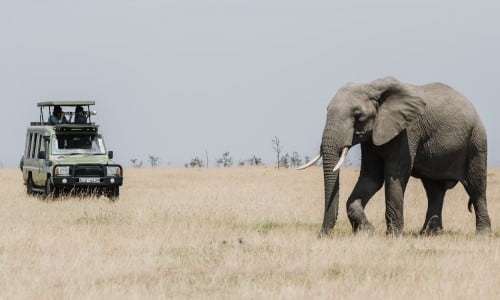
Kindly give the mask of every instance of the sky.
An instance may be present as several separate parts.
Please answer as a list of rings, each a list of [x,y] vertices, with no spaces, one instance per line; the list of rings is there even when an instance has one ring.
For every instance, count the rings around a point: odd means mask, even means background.
[[[494,125],[500,111],[500,1],[395,1],[348,0],[343,1],[257,0],[154,1],[103,0],[73,1],[64,0],[22,1],[0,0],[0,97],[4,113],[0,120],[2,145],[1,167],[17,166],[23,150],[27,124],[38,119],[37,102],[52,100],[90,99],[96,101],[96,121],[103,129],[108,149],[114,151],[116,161],[127,166],[134,157],[147,163],[149,155],[160,157],[160,165],[181,166],[197,156],[205,160],[207,152],[210,166],[225,152],[229,152],[235,162],[257,156],[270,165],[276,159],[271,140],[278,136],[284,152],[297,152],[302,156],[315,156],[319,151],[328,103],[339,88],[348,82],[367,82],[390,75],[402,81],[417,84],[439,81],[450,85],[470,99],[479,113],[487,130],[490,165],[500,165],[500,125]]]

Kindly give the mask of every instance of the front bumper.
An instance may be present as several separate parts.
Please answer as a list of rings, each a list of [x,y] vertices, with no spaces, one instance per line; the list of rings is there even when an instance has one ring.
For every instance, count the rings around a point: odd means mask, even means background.
[[[53,177],[53,183],[54,187],[59,188],[112,188],[121,186],[123,183],[123,177],[99,177],[95,178],[83,177],[62,177],[56,176],[58,177]]]

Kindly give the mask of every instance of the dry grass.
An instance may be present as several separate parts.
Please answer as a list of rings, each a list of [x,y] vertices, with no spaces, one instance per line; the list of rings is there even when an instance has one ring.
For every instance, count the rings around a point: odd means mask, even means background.
[[[489,176],[489,210],[493,225],[493,234],[478,236],[474,234],[474,215],[467,212],[467,196],[460,186],[448,193],[444,209],[445,232],[438,236],[422,237],[416,235],[422,224],[427,203],[419,181],[412,181],[408,189],[405,202],[405,235],[395,238],[385,236],[384,206],[383,193],[378,193],[368,206],[367,213],[377,230],[371,237],[365,234],[352,235],[343,204],[357,177],[356,169],[345,169],[342,174],[339,220],[332,238],[317,239],[323,212],[322,170],[314,168],[302,172],[267,168],[233,168],[224,169],[128,169],[120,201],[111,204],[106,198],[69,198],[50,202],[25,195],[19,170],[0,170],[1,189],[0,194],[0,298],[57,299],[61,298],[114,299],[144,298],[291,299],[496,299],[500,293],[500,200],[500,169],[491,169]]]

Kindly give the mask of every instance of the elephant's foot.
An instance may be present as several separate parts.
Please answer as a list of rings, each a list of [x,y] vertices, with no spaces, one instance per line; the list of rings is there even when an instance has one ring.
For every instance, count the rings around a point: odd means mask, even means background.
[[[327,237],[331,237],[332,235],[332,234],[331,230],[325,230],[323,227],[318,234],[317,238],[319,239]]]
[[[324,220],[320,231],[318,234],[318,238],[320,238],[330,236],[332,235],[332,232],[335,225],[335,221],[326,221]]]
[[[362,206],[358,201],[350,203],[347,207],[347,211],[348,217],[352,227],[354,233],[359,231],[374,232],[374,227],[367,219]]]
[[[322,229],[318,234],[317,237],[319,239],[321,239],[329,236],[329,234],[324,232]]]
[[[442,222],[440,217],[436,215],[430,217],[424,224],[420,232],[420,234],[425,235],[435,235],[439,233],[443,230]]]
[[[386,212],[385,217],[387,228],[386,234],[388,235],[397,236],[401,235],[403,232],[404,227],[404,223],[403,212],[401,211],[396,211],[393,209],[389,210],[389,208]]]
[[[370,233],[374,232],[375,228],[374,227],[370,222],[366,220],[360,224],[354,223],[352,225],[353,231],[354,233],[361,232],[366,232]]]
[[[491,233],[491,226],[476,226],[476,234],[486,234]]]
[[[488,215],[484,216],[477,216],[476,219],[476,233],[487,233],[491,232],[491,223],[490,219]]]
[[[432,227],[426,226],[422,228],[420,232],[421,235],[436,235],[443,231],[443,227],[439,226],[440,227]]]
[[[403,224],[388,223],[387,226],[387,228],[386,235],[397,236],[401,235],[403,232]]]

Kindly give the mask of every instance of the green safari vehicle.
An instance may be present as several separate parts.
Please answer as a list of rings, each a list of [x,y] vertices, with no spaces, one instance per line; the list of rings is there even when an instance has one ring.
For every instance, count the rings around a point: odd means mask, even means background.
[[[37,103],[40,110],[40,121],[31,123],[27,130],[25,148],[20,164],[27,193],[30,194],[41,193],[47,196],[58,197],[61,193],[76,192],[102,194],[115,201],[119,196],[119,190],[123,182],[123,170],[121,166],[113,161],[113,151],[107,151],[102,134],[97,125],[90,120],[95,111],[90,110],[91,105],[95,105],[95,101],[51,101]],[[65,115],[69,115],[70,119],[63,118],[64,122],[54,123],[52,117],[57,114],[53,111],[62,111]],[[64,113],[68,108],[72,111],[79,110],[78,123],[76,113],[70,112]],[[75,123],[70,122],[75,115]],[[44,118],[48,112],[48,119]]]

